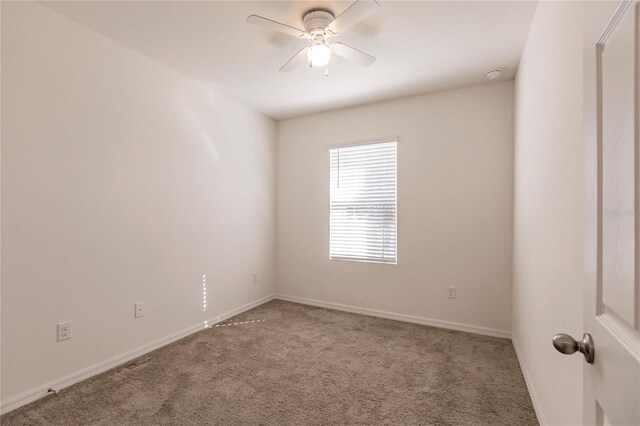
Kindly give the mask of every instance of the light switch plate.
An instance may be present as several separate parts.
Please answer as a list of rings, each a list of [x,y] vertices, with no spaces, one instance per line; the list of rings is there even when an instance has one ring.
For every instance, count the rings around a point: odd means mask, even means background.
[[[145,303],[143,302],[139,302],[135,304],[135,318],[143,317],[145,314]]]

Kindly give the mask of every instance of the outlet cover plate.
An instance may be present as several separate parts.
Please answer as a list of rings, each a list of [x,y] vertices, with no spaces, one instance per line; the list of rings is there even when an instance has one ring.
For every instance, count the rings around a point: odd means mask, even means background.
[[[66,321],[68,322],[58,323],[57,326],[57,341],[60,342],[66,340],[68,340],[72,338],[72,321]]]
[[[454,286],[448,286],[447,289],[447,298],[451,299],[455,299],[456,297],[456,287]]]

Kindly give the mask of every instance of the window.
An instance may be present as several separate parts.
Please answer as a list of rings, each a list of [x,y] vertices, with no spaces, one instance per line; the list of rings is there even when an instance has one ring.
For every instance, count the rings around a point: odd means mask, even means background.
[[[395,264],[397,260],[396,242],[397,238],[397,205],[396,201],[397,175],[397,140],[393,139],[370,143],[337,147],[329,149],[330,155],[330,259],[352,260],[390,263]]]

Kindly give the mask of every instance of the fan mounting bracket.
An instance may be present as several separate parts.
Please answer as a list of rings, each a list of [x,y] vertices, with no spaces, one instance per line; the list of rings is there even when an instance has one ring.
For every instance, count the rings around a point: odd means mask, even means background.
[[[329,11],[325,9],[313,9],[306,12],[303,17],[303,22],[306,32],[312,35],[323,34],[328,31],[327,27],[335,18],[333,14]]]

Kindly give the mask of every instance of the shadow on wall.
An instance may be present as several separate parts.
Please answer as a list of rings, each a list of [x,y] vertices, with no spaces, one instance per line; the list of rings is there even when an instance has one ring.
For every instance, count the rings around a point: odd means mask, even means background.
[[[220,159],[220,155],[210,135],[208,127],[214,127],[215,120],[204,120],[199,117],[198,112],[204,110],[210,112],[210,118],[215,118],[216,107],[215,103],[211,101],[205,102],[205,105],[196,105],[196,108],[192,104],[192,96],[187,97],[186,95],[176,94],[175,101],[179,114],[179,119],[183,120],[186,127],[192,131],[194,140],[198,142],[204,151],[209,162],[213,165]]]

